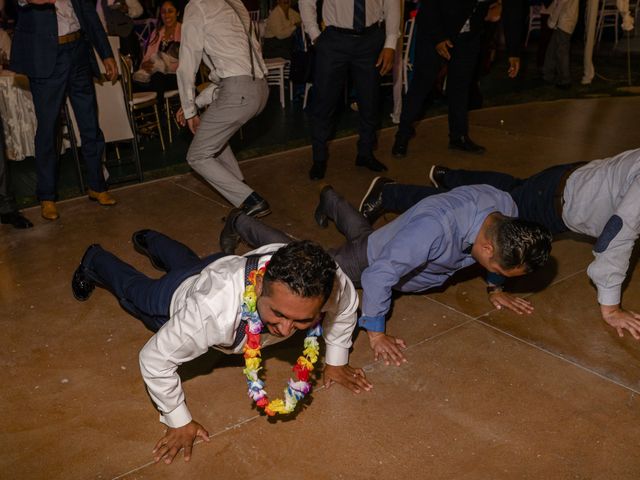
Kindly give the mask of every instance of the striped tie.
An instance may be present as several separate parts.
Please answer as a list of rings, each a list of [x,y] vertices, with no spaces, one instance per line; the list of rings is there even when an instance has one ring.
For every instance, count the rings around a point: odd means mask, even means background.
[[[354,14],[353,29],[357,31],[362,31],[366,26],[366,5],[365,0],[354,0]]]

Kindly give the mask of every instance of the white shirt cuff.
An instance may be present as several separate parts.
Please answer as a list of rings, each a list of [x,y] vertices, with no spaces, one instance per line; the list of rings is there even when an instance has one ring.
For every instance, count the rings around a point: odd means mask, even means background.
[[[387,35],[385,40],[384,47],[385,48],[390,48],[394,50],[396,49],[398,40],[398,35]]]
[[[173,411],[168,413],[160,415],[160,422],[165,424],[169,427],[174,428],[178,428],[186,425],[192,421],[192,417],[185,402],[184,402],[177,406]]]
[[[349,351],[347,348],[331,345],[326,345],[325,363],[329,365],[336,366],[340,366],[348,364]]]
[[[602,287],[598,287],[598,300],[599,304],[604,305],[619,305],[621,301],[621,287],[619,286],[606,288]]]

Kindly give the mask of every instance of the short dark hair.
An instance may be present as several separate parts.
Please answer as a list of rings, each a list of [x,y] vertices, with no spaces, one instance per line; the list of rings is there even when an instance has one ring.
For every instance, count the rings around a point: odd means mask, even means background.
[[[321,297],[326,301],[332,293],[337,266],[335,262],[321,246],[311,241],[305,240],[303,241],[294,241],[279,249],[271,258],[268,264],[264,275],[263,294],[268,296],[270,282],[280,281],[296,294],[302,297]]]
[[[517,267],[524,266],[527,272],[535,271],[547,262],[551,250],[552,236],[547,228],[537,223],[506,216],[498,215],[494,224],[490,227],[489,234],[492,238],[497,251],[496,259],[502,268],[509,270]]]

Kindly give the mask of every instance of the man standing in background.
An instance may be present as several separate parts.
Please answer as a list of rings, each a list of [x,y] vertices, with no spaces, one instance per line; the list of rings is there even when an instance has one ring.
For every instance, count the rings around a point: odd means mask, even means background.
[[[41,204],[41,214],[45,219],[54,220],[59,217],[55,203],[58,162],[56,139],[58,120],[63,102],[68,94],[75,114],[82,142],[81,152],[87,168],[88,196],[105,207],[117,203],[108,192],[102,168],[102,160],[104,149],[104,137],[98,123],[96,97],[91,74],[99,78],[100,72],[91,48],[96,49],[103,62],[107,79],[114,80],[118,74],[116,63],[105,32],[96,13],[95,4],[88,0],[18,0],[18,17],[12,47],[10,69],[28,76],[38,125],[35,140],[35,149],[37,176],[37,197]]]
[[[312,108],[312,131],[313,165],[309,172],[310,180],[324,179],[328,156],[327,142],[332,132],[334,124],[333,118],[337,102],[343,92],[348,72],[354,82],[360,119],[358,149],[355,164],[378,172],[387,170],[386,166],[377,160],[373,154],[376,137],[375,131],[378,120],[380,78],[391,71],[400,27],[400,0],[324,0],[322,14],[325,30],[321,32],[317,23],[316,0],[300,0],[299,5],[304,27],[316,48],[316,66],[314,82],[314,100]]]

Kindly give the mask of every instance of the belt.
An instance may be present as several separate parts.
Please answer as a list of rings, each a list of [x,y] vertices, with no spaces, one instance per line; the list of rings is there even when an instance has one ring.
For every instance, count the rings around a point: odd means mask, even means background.
[[[58,37],[58,44],[60,45],[70,43],[79,40],[81,36],[81,31],[76,31],[65,35],[59,36]]]
[[[564,171],[559,181],[554,194],[553,199],[554,207],[556,212],[560,218],[562,218],[562,214],[564,202],[564,191],[568,178],[578,169],[585,165],[588,162],[579,162],[571,165],[571,167]]]
[[[368,26],[361,30],[357,30],[333,26],[327,26],[327,30],[335,31],[343,34],[357,36],[363,36],[383,28],[385,23],[381,21]]]

